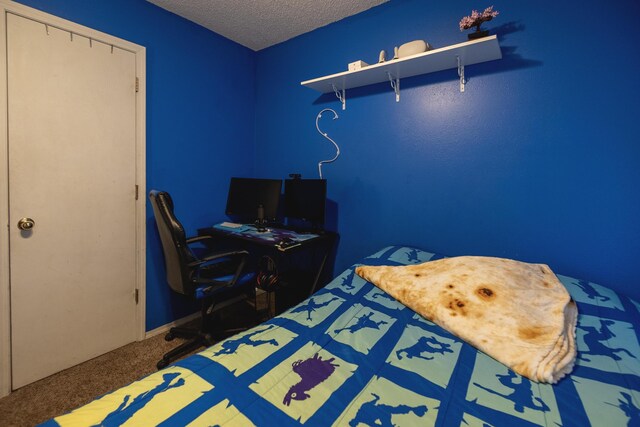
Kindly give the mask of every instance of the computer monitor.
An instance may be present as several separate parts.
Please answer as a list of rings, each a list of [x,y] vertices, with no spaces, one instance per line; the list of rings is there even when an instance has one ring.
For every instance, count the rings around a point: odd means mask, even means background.
[[[252,221],[258,219],[258,211],[260,204],[264,208],[264,221],[276,221],[282,186],[282,179],[269,179],[247,178],[232,177],[230,182],[226,207],[226,214],[230,216],[236,217],[243,221]]]
[[[285,181],[285,188],[284,193],[285,203],[284,216],[290,219],[292,218],[309,222],[315,226],[322,226],[325,221],[326,194],[327,188],[325,179],[289,179]]]

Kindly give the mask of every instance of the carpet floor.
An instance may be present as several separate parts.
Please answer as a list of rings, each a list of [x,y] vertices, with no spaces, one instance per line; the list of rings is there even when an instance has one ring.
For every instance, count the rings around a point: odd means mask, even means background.
[[[93,400],[98,397],[156,371],[156,364],[163,354],[185,341],[178,338],[170,342],[164,341],[164,333],[139,342],[135,342],[93,359],[18,389],[9,395],[0,399],[0,426],[5,427],[33,426],[70,411]],[[194,353],[204,348],[194,350]]]
[[[57,416],[64,414],[101,396],[131,383],[145,376],[157,371],[156,364],[164,354],[186,341],[178,337],[167,343],[163,333],[139,342],[132,343],[13,391],[10,395],[0,399],[0,427],[21,427],[34,426]],[[223,329],[240,327],[244,329],[254,326],[265,319],[262,312],[259,316],[253,306],[241,302],[220,309],[217,313],[217,326]],[[199,325],[199,320],[195,320],[182,326],[197,329]],[[202,351],[205,347],[201,347],[182,357]]]

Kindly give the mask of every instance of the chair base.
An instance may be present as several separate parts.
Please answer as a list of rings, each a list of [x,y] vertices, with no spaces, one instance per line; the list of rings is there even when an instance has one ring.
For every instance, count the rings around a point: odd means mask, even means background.
[[[165,341],[171,341],[176,338],[187,338],[188,340],[177,347],[164,354],[162,359],[156,365],[158,369],[162,369],[180,357],[191,352],[196,349],[202,347],[207,347],[211,345],[215,342],[212,336],[207,333],[193,329],[178,327],[173,327],[165,336]]]
[[[225,338],[235,334],[249,329],[259,323],[257,316],[255,320],[252,324],[238,328],[230,328],[209,332],[205,330],[207,322],[211,320],[211,315],[206,318],[201,320],[200,328],[172,327],[165,336],[165,341],[171,341],[176,338],[184,338],[189,340],[164,354],[162,358],[155,366],[159,369],[163,369],[177,359],[201,347],[206,348]],[[219,312],[214,313],[219,315]]]

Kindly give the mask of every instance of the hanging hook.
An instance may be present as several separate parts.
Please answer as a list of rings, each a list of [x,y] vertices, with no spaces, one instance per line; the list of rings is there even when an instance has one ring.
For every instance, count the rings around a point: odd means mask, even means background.
[[[70,32],[70,41],[73,42],[73,32]]]
[[[45,25],[46,33],[48,35],[50,35],[49,30],[49,26],[47,24],[43,24]]]
[[[330,163],[335,161],[339,157],[340,153],[340,148],[334,140],[329,137],[327,133],[322,131],[319,127],[319,121],[322,116],[324,112],[330,111],[334,114],[333,121],[339,118],[338,114],[333,109],[328,108],[321,110],[318,114],[316,118],[316,128],[319,133],[324,137],[330,141],[335,147],[337,151],[335,156],[332,159],[320,161],[318,164],[318,168],[320,179],[323,179],[322,170],[322,165],[325,163]]]

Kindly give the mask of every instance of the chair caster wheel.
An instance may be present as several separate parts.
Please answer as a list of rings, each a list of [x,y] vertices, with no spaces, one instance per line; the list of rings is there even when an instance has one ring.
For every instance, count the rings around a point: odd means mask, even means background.
[[[164,368],[169,365],[169,362],[164,360],[162,360],[158,362],[156,366],[158,370],[160,370]]]
[[[173,341],[171,340],[175,339],[175,335],[173,333],[169,332],[164,336],[165,341]]]
[[[216,343],[216,341],[212,335],[210,334],[206,334],[203,339],[203,343],[205,347],[209,347]]]

